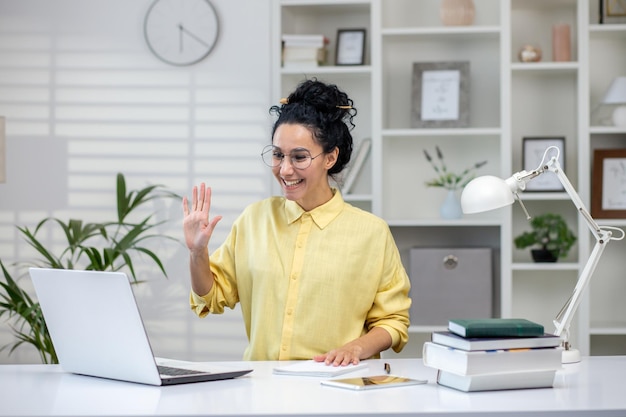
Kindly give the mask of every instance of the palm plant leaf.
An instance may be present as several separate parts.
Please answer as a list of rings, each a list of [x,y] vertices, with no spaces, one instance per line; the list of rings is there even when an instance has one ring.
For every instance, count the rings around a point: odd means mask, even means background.
[[[125,178],[120,172],[117,176],[117,221],[98,223],[88,223],[78,219],[71,219],[67,222],[51,217],[46,218],[39,222],[33,230],[26,227],[17,226],[26,242],[34,248],[41,260],[33,262],[22,262],[28,265],[72,269],[76,266],[89,270],[109,270],[116,271],[127,267],[134,282],[139,283],[136,271],[134,253],[146,255],[151,259],[165,277],[167,276],[163,263],[155,252],[143,246],[141,242],[156,238],[176,239],[166,235],[148,232],[165,222],[151,222],[154,215],[150,214],[138,223],[130,223],[125,220],[139,207],[148,201],[163,198],[181,198],[177,195],[161,189],[161,185],[151,185],[139,190],[127,191]],[[23,344],[32,345],[38,352],[43,363],[59,363],[38,303],[32,300],[28,294],[10,274],[0,260],[5,281],[0,281],[0,316],[4,315],[13,320],[11,328],[16,340],[0,349],[9,348],[11,353]],[[49,222],[61,229],[66,240],[66,244],[59,254],[52,253],[37,236],[39,231]]]

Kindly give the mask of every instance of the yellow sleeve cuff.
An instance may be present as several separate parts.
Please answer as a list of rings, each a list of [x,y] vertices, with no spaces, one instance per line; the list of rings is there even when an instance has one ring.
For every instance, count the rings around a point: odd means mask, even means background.
[[[209,308],[211,296],[214,290],[214,287],[206,295],[202,296],[196,294],[192,289],[190,292],[190,298],[189,300],[191,309],[200,317],[204,317],[210,312]]]

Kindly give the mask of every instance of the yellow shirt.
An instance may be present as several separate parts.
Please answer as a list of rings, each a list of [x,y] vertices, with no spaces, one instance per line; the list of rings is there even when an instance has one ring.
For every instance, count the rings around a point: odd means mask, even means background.
[[[235,222],[227,239],[210,257],[215,282],[210,292],[203,297],[191,292],[190,305],[201,318],[209,313],[223,313],[225,305],[231,308],[240,302],[249,344],[244,354],[244,360],[287,360],[306,359],[339,347],[361,336],[374,327],[382,327],[391,334],[393,350],[400,351],[408,341],[409,311],[411,301],[408,296],[410,284],[388,225],[380,218],[344,202],[339,191],[334,190],[334,196],[329,202],[306,213],[298,204],[282,197],[272,197],[248,206]]]

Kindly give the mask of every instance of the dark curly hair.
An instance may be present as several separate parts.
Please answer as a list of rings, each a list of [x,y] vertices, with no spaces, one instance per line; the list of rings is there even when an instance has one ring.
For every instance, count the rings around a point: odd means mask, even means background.
[[[327,84],[315,79],[303,81],[287,98],[285,103],[270,107],[270,113],[279,115],[272,129],[272,139],[279,125],[286,124],[297,124],[305,126],[310,130],[315,141],[321,145],[325,153],[331,152],[336,146],[339,150],[338,159],[334,166],[329,170],[328,175],[333,176],[341,172],[350,161],[353,148],[353,139],[350,132],[355,126],[352,119],[356,116],[357,111],[348,95],[333,84]]]

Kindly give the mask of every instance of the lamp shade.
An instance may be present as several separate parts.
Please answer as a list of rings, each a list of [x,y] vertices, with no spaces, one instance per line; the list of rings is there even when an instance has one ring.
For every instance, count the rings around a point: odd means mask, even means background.
[[[513,204],[514,200],[512,189],[506,181],[498,177],[492,176],[481,176],[470,181],[464,188],[461,197],[462,212],[469,214],[487,211]]]
[[[605,104],[626,104],[626,76],[621,76],[615,78],[606,92],[604,97],[602,101]]]

